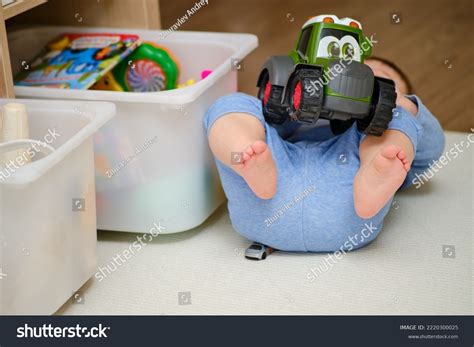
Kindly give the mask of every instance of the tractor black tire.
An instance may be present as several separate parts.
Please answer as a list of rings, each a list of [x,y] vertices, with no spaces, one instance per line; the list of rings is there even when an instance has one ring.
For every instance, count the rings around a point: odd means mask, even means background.
[[[270,84],[270,77],[267,71],[265,71],[259,85],[258,97],[262,102],[262,109],[265,120],[270,124],[282,124],[289,118],[288,108],[282,104],[282,98],[284,87]]]
[[[321,76],[321,69],[309,69],[303,68],[296,71],[296,73],[290,78],[288,86],[287,95],[290,107],[290,117],[295,121],[300,121],[306,123],[315,123],[319,118],[322,107],[324,94],[322,89],[317,89],[317,83]]]
[[[357,120],[357,124],[358,130],[366,134],[381,136],[387,128],[393,117],[393,110],[396,106],[396,99],[397,95],[395,89],[394,81],[385,78],[375,77],[371,111],[368,117]]]

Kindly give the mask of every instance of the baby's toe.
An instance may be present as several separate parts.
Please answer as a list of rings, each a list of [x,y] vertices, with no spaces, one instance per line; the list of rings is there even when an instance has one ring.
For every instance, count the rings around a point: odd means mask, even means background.
[[[381,154],[386,158],[391,159],[395,158],[400,151],[400,147],[394,145],[390,145],[383,149]]]
[[[247,147],[244,152],[245,153],[250,156],[252,156],[254,153],[254,151],[251,145]]]
[[[397,155],[397,156],[401,161],[405,163],[405,162],[407,158],[406,153],[405,154],[404,150],[400,150]]]
[[[263,153],[266,149],[267,148],[267,144],[263,141],[259,141],[261,140],[257,141],[253,144],[252,145],[253,151],[257,154]]]
[[[247,153],[249,152],[243,152],[242,154],[242,158],[244,162],[250,160],[251,157],[252,156]]]

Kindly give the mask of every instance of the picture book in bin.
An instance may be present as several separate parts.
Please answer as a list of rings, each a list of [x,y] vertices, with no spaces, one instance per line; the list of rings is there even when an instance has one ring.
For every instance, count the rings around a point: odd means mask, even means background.
[[[114,67],[135,49],[139,44],[139,37],[135,35],[87,33],[67,34],[62,35],[48,45],[34,60],[29,67],[18,74],[15,79],[15,85],[22,86],[32,86],[71,89],[87,89]]]

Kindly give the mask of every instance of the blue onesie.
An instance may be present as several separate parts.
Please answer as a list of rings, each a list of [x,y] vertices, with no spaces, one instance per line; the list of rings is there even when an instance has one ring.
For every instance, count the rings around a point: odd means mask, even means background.
[[[318,121],[316,125],[309,126],[289,121],[280,126],[273,126],[265,123],[260,100],[242,93],[237,93],[219,98],[209,109],[204,120],[207,133],[218,118],[230,113],[245,113],[255,117],[265,126],[266,141],[271,151],[278,170],[277,191],[272,199],[264,200],[257,197],[242,178],[231,169],[216,159],[217,166],[225,193],[228,199],[228,207],[232,224],[236,231],[250,240],[259,242],[279,250],[309,252],[348,251],[362,247],[373,241],[381,230],[384,218],[388,212],[392,202],[388,202],[377,215],[370,219],[362,219],[356,215],[353,199],[353,181],[359,167],[359,144],[364,135],[359,132],[355,124],[343,134],[336,136],[332,134],[327,121]],[[432,162],[440,157],[444,148],[444,134],[437,120],[416,96],[408,96],[418,107],[418,113],[415,117],[406,110],[398,106],[394,111],[394,117],[388,128],[401,131],[409,137],[415,149],[415,158],[403,186],[409,186],[416,175],[427,169]]]

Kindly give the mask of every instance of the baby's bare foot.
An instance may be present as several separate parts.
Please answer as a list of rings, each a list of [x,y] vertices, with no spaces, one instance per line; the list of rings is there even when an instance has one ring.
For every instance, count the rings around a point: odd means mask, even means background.
[[[270,199],[275,195],[276,191],[277,172],[275,163],[270,150],[265,142],[259,140],[255,142],[247,148],[246,148],[242,154],[241,163],[236,166],[236,170],[243,178],[254,193],[261,199]]]
[[[391,198],[402,184],[406,177],[407,173],[410,168],[410,163],[405,153],[399,146],[393,145],[389,145],[376,155],[372,161],[366,164],[361,166],[354,180],[354,201],[356,213],[362,218],[370,218],[377,214],[380,210]]]

